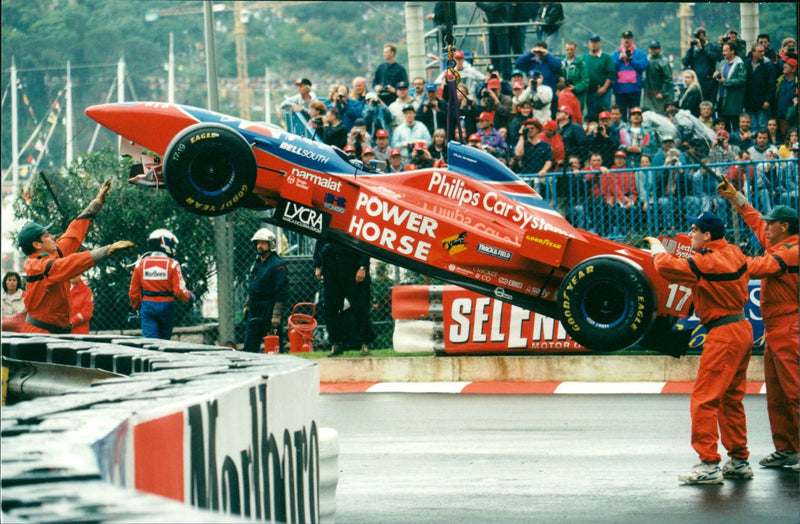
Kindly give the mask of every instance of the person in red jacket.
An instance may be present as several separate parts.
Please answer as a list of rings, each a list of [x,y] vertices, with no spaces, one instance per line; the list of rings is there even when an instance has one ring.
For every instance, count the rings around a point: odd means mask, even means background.
[[[27,285],[25,303],[27,315],[22,332],[63,334],[70,333],[72,327],[70,323],[70,291],[69,282],[71,278],[94,266],[108,255],[133,246],[133,242],[122,240],[115,243],[88,251],[78,252],[93,218],[100,212],[111,188],[111,183],[107,180],[102,185],[96,197],[79,216],[69,224],[65,233],[58,240],[48,231],[53,225],[43,226],[33,222],[24,225],[18,235],[18,246],[28,257],[24,265]]]
[[[768,214],[762,216],[733,185],[723,181],[718,187],[718,193],[729,200],[756,235],[765,252],[762,256],[749,258],[748,267],[751,277],[761,279],[760,306],[765,329],[764,368],[768,414],[775,451],[758,462],[762,467],[779,467],[790,466],[798,470],[798,446],[800,438],[799,412],[800,382],[800,340],[798,323],[798,212],[784,205],[775,206]]]
[[[710,212],[704,212],[695,218],[688,217],[693,253],[688,259],[669,254],[657,238],[647,237],[653,256],[654,266],[659,275],[669,281],[687,286],[691,289],[695,310],[707,333],[699,366],[690,401],[692,422],[691,441],[701,460],[689,473],[680,475],[677,479],[686,484],[722,484],[725,478],[745,479],[754,476],[748,461],[746,418],[742,400],[745,394],[745,381],[753,340],[752,324],[744,316],[744,306],[748,298],[748,275],[746,258],[738,247],[727,242],[724,237],[725,225],[721,218]],[[717,449],[720,436],[730,458],[723,468],[718,467],[721,459]]]
[[[90,327],[90,319],[92,318],[94,305],[92,292],[79,275],[70,279],[71,307],[71,314],[72,334],[88,334]]]
[[[178,241],[174,234],[165,229],[157,229],[148,237],[148,246],[152,251],[136,262],[129,290],[129,299],[134,310],[140,310],[142,337],[171,340],[175,314],[174,299],[186,302],[194,298],[193,293],[186,288],[179,263],[173,259]]]

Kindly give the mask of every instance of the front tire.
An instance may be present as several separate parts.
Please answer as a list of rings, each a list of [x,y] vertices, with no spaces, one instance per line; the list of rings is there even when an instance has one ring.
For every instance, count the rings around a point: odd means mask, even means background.
[[[625,259],[605,256],[588,259],[579,264],[568,273],[560,285],[557,295],[557,303],[560,308],[560,321],[572,339],[590,350],[601,352],[617,351],[633,345],[644,336],[653,322],[656,312],[656,297],[654,287],[641,269]]]
[[[216,216],[228,213],[243,204],[254,188],[257,168],[252,149],[240,134],[228,127],[215,124],[199,123],[185,129],[174,137],[166,149],[163,171],[168,191],[180,205],[193,213],[206,216]]]

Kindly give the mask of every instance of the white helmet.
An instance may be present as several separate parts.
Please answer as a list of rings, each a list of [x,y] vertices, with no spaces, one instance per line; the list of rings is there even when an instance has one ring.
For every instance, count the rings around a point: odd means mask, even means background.
[[[270,250],[275,250],[276,239],[275,235],[268,228],[262,228],[257,230],[251,239],[252,242],[260,241],[264,241],[268,243]]]
[[[170,256],[174,256],[178,241],[177,237],[170,231],[162,228],[163,229],[158,229],[152,232],[148,238],[148,245],[149,249],[163,252]]]

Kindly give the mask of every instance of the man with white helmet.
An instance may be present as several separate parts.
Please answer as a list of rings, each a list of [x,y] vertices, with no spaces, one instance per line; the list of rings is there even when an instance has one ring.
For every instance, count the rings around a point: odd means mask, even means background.
[[[243,311],[246,321],[246,328],[244,350],[251,352],[261,352],[264,337],[271,332],[280,335],[281,321],[284,305],[288,297],[288,273],[285,264],[274,251],[275,245],[275,236],[269,229],[261,228],[251,238],[257,252],[257,256],[251,267],[247,282],[248,288],[248,294]]]
[[[171,339],[175,313],[174,298],[184,302],[195,298],[193,293],[187,289],[179,263],[173,259],[178,241],[174,234],[166,229],[157,229],[148,236],[148,247],[151,251],[136,262],[129,290],[129,299],[134,310],[140,310],[142,336],[148,338]]]

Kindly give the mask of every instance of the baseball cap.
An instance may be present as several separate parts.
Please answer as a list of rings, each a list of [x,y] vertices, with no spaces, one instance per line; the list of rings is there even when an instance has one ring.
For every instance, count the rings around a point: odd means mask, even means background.
[[[361,118],[358,118],[354,121],[353,126],[357,126],[361,127],[362,126],[366,126],[366,124],[365,119]]]
[[[487,65],[486,70],[488,72],[496,71],[496,68],[494,64],[491,63]]]
[[[794,68],[797,69],[797,60],[792,58],[787,58],[784,62],[786,63],[785,64],[789,65]]]
[[[404,81],[400,81],[395,85],[396,89],[407,89],[410,87],[409,86],[408,82]]]
[[[511,74],[512,78],[514,76],[524,76],[524,75],[523,71],[517,68],[512,70]]]
[[[403,112],[409,111],[416,112],[416,111],[413,105],[412,104],[408,104],[403,107]]]
[[[611,115],[609,111],[603,111],[599,113],[598,118],[599,119],[611,118]]]
[[[468,142],[476,141],[480,142],[481,140],[481,138],[479,134],[478,133],[474,133],[468,136]]]
[[[797,223],[798,219],[798,214],[796,210],[784,205],[776,205],[770,212],[760,217],[762,220],[772,220],[780,222],[792,222]]]
[[[524,89],[524,84],[520,81],[515,81],[512,85],[512,89]]]
[[[630,109],[630,112],[631,114],[636,113],[642,113],[642,109],[639,107],[634,107]]]
[[[421,150],[425,150],[426,148],[426,144],[423,142],[417,141],[419,142],[415,142],[413,149],[414,151]]]
[[[388,138],[389,136],[388,131],[384,129],[378,129],[375,133],[375,138],[379,138],[383,137]]]
[[[496,78],[491,78],[487,83],[487,88],[492,89],[500,88],[501,84],[500,80]]]
[[[662,139],[662,142],[674,142],[674,137],[673,137],[669,135],[665,135]]]
[[[379,98],[376,92],[368,92],[365,97],[366,100],[378,99]]]
[[[32,245],[33,241],[39,241],[42,235],[48,231],[50,227],[54,224],[52,223],[43,226],[34,222],[29,222],[22,227],[18,234],[17,238],[19,246],[26,255],[30,254],[34,251]]]
[[[727,34],[734,34],[738,35],[739,34],[737,30],[734,28],[730,28],[727,32]]]
[[[487,112],[481,112],[477,119],[475,120],[482,120],[493,121],[494,119],[491,113]]]
[[[356,151],[355,147],[351,144],[346,144],[343,150],[346,152],[354,152]]]
[[[630,38],[632,39],[634,37],[632,31],[628,30],[626,31],[624,31],[621,35],[622,38]]]
[[[425,89],[427,91],[436,91],[437,89],[437,87],[436,83],[432,82],[428,82],[427,84],[426,82]]]
[[[362,156],[365,155],[369,154],[373,154],[374,156],[374,152],[373,149],[369,147],[365,147],[362,152]]]
[[[590,33],[588,40],[591,41],[600,41],[601,39],[600,35],[596,33],[592,33],[591,35]]]
[[[559,112],[564,112],[571,115],[571,109],[569,106],[565,105],[561,105],[558,109]]]
[[[523,121],[523,125],[527,126],[531,125],[537,127],[540,131],[542,128],[542,124],[536,119],[533,118]]]
[[[544,124],[543,126],[543,130],[556,130],[559,128],[558,127],[557,123],[553,120],[547,120]]]
[[[729,134],[726,130],[719,130],[716,135],[718,137],[724,137],[729,138],[730,135]]]
[[[724,236],[725,225],[722,219],[717,215],[707,210],[696,217],[686,216],[687,221],[691,224],[695,225],[700,229],[711,233],[713,237],[720,237]]]
[[[310,80],[306,78],[301,78],[295,81],[295,85],[299,85],[304,84],[310,87],[312,86],[312,84]]]
[[[614,154],[615,157],[620,157],[625,158],[627,157],[626,152],[621,150],[617,150]]]
[[[458,50],[453,53],[453,57],[456,58],[464,58],[465,56],[463,52],[464,51]]]
[[[401,151],[400,150],[395,148],[396,149],[391,149],[389,153],[389,156],[397,156],[402,155]]]
[[[660,48],[661,46],[660,42],[656,40],[651,40],[649,44],[649,48]]]

